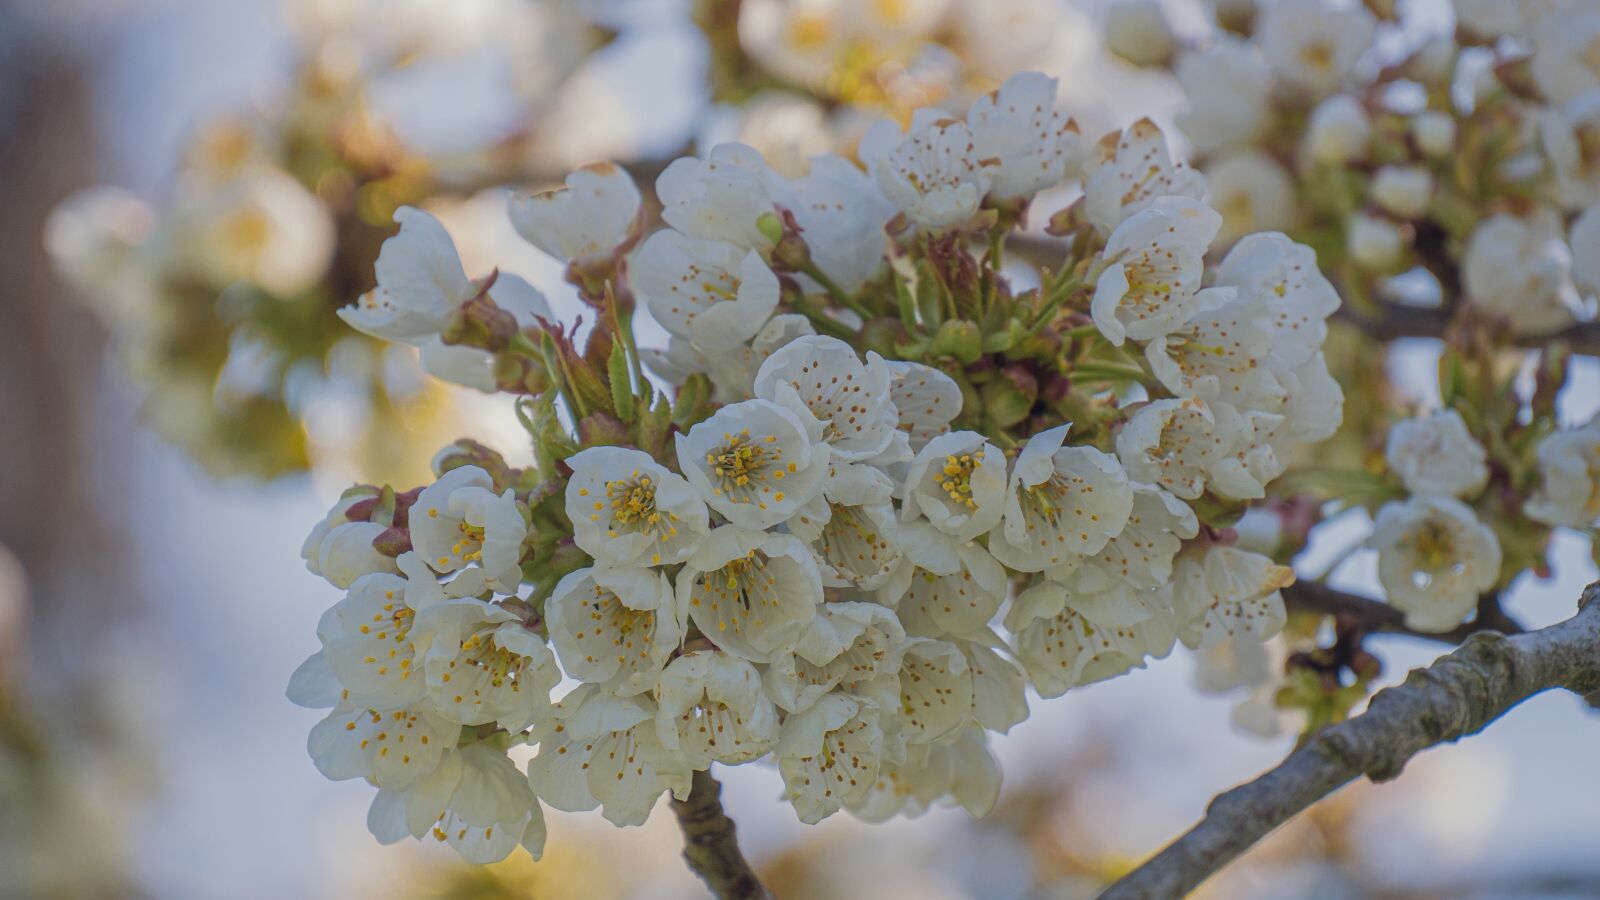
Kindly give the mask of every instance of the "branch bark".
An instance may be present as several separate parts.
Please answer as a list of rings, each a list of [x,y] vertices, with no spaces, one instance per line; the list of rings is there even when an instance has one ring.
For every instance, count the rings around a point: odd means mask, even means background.
[[[1582,696],[1600,690],[1600,590],[1599,581],[1585,589],[1576,616],[1547,628],[1508,637],[1491,631],[1474,633],[1457,649],[1427,667],[1411,671],[1404,683],[1376,693],[1365,713],[1320,732],[1266,774],[1216,797],[1196,826],[1101,894],[1101,900],[1120,900],[1181,897],[1290,818],[1362,774],[1379,783],[1396,777],[1410,758],[1428,748],[1474,734],[1527,697],[1552,688],[1564,688]]]
[[[770,896],[745,859],[737,843],[735,824],[725,813],[720,802],[721,784],[707,771],[694,772],[690,797],[683,801],[672,799],[671,804],[685,839],[684,859],[718,900],[770,900]]]
[[[1335,318],[1350,324],[1372,339],[1387,342],[1402,338],[1444,338],[1451,325],[1451,313],[1446,309],[1411,306],[1397,303],[1384,303],[1377,318],[1364,315],[1347,306],[1340,308]],[[1587,355],[1600,355],[1600,321],[1575,323],[1553,334],[1516,336],[1515,343],[1525,347],[1542,347],[1558,340],[1570,345],[1574,352]]]

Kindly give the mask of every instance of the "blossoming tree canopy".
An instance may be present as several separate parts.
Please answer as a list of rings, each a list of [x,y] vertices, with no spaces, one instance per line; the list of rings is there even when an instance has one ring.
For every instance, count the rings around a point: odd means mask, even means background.
[[[377,288],[339,313],[355,329],[435,354],[437,375],[509,393],[535,448],[535,465],[519,469],[470,439],[441,450],[430,486],[353,486],[305,544],[307,566],[349,593],[318,625],[321,647],[293,677],[291,699],[332,710],[311,739],[313,760],[329,778],[365,778],[378,788],[369,822],[380,841],[432,835],[477,862],[543,846],[542,807],[600,811],[619,826],[643,823],[661,793],[688,798],[696,771],[773,759],[798,818],[813,823],[844,809],[873,822],[947,799],[981,815],[995,802],[1001,777],[986,740],[1027,718],[1027,685],[1047,698],[1165,657],[1175,646],[1260,645],[1283,628],[1289,569],[1235,544],[1229,527],[1286,469],[1294,453],[1338,428],[1341,396],[1319,351],[1337,299],[1309,249],[1279,234],[1251,235],[1226,254],[1209,253],[1221,217],[1202,200],[1201,183],[1148,119],[1094,142],[1054,111],[1054,80],[1024,72],[958,116],[931,111],[871,130],[855,162],[823,155],[800,176],[781,175],[752,149],[730,144],[668,166],[656,186],[665,226],[642,235],[641,193],[621,167],[581,169],[553,192],[513,195],[509,214],[524,237],[561,260],[592,313],[587,333],[555,318],[534,289],[507,274],[466,274],[445,232],[427,212],[405,207],[377,259]],[[1006,258],[1037,191],[1078,182],[1084,197],[1049,219],[1066,255],[1045,268]],[[641,305],[669,334],[665,348],[636,347],[631,320]],[[534,747],[523,778],[507,753]],[[579,686],[553,698],[563,676]]]

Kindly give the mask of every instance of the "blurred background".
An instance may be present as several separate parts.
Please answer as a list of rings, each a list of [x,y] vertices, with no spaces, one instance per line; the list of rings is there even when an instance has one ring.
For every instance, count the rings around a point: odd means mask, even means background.
[[[903,47],[887,34],[867,35],[861,70],[810,78],[803,52],[770,51],[738,2],[450,0],[5,0],[0,10],[0,540],[0,898],[694,898],[704,892],[681,862],[675,821],[661,809],[644,828],[619,830],[593,815],[550,814],[547,857],[467,869],[442,846],[379,846],[366,832],[367,785],[324,781],[304,751],[316,714],[283,699],[288,674],[314,648],[316,619],[338,596],[299,560],[302,538],[351,480],[420,479],[432,448],[469,434],[520,460],[528,455],[506,405],[423,379],[413,362],[372,359],[370,347],[317,346],[360,390],[331,377],[302,385],[290,366],[275,386],[298,421],[251,418],[226,403],[251,394],[262,354],[238,335],[199,385],[158,383],[149,352],[126,341],[127,323],[149,315],[148,270],[122,267],[94,285],[68,264],[82,241],[141,231],[166,199],[191,193],[196,154],[231,148],[229,126],[289,121],[358,80],[363,128],[342,144],[344,172],[371,142],[382,147],[382,176],[354,183],[351,216],[382,240],[386,215],[401,198],[426,195],[452,231],[472,273],[494,266],[529,277],[569,317],[580,310],[556,263],[517,239],[503,218],[503,184],[552,184],[571,166],[602,157],[651,167],[715,140],[745,139],[781,162],[845,144],[870,118],[940,101],[958,108],[1020,67],[1060,76],[1063,102],[1094,135],[1147,114],[1168,122],[1179,99],[1174,85],[1105,57],[1094,25],[1105,3],[1035,0],[947,4]],[[840,815],[808,829],[781,803],[777,771],[752,765],[723,771],[726,803],[752,859],[781,898],[1079,898],[1186,829],[1213,795],[1271,765],[1292,746],[1292,731],[1266,738],[1234,727],[1236,697],[1196,691],[1195,660],[1182,649],[1158,665],[1042,704],[996,746],[1007,780],[999,808],[983,822],[949,809],[873,827]],[[1423,754],[1393,785],[1351,787],[1277,834],[1207,888],[1214,897],[1599,897],[1600,718],[1571,696],[1546,695],[1524,704],[1476,739]],[[1519,582],[1506,607],[1530,626],[1563,619],[1595,571],[1587,543],[1563,535],[1551,577]],[[1357,591],[1376,587],[1360,521],[1337,521],[1298,562],[1311,573],[1337,562],[1335,584]],[[1427,391],[1438,348],[1417,340],[1392,355],[1390,376],[1402,391]],[[1439,654],[1439,646],[1403,637],[1375,637],[1388,682]],[[1579,422],[1600,407],[1600,372],[1589,367],[1564,399],[1566,418]],[[120,186],[115,202],[49,218],[64,197],[99,183]],[[352,301],[370,276],[370,255],[343,282],[319,270],[321,287]],[[1415,27],[1449,29],[1445,3],[1419,3]],[[1199,10],[1175,1],[1167,10],[1180,30],[1199,21]],[[890,20],[929,5],[879,1],[876,10]],[[339,181],[315,181],[318,197],[342,196]]]

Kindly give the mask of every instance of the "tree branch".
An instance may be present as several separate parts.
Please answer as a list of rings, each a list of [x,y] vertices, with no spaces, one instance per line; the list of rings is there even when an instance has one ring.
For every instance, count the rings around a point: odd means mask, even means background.
[[[1393,302],[1381,304],[1381,312],[1377,317],[1367,316],[1346,305],[1335,314],[1336,318],[1351,325],[1372,339],[1385,342],[1412,337],[1444,338],[1451,325],[1452,317],[1447,309],[1414,306]],[[1577,353],[1588,355],[1600,355],[1600,321],[1575,323],[1553,334],[1517,336],[1514,340],[1520,346],[1536,348],[1558,341],[1566,343]]]
[[[1382,690],[1373,697],[1366,712],[1322,731],[1261,777],[1215,797],[1199,824],[1102,893],[1101,900],[1181,897],[1290,818],[1362,774],[1379,783],[1397,776],[1410,758],[1428,748],[1476,733],[1530,695],[1558,687],[1583,695],[1600,689],[1600,584],[1586,587],[1575,617],[1546,628],[1509,637],[1488,631],[1471,635],[1462,646],[1427,667],[1413,670],[1403,684]]]
[[[1400,634],[1455,645],[1460,644],[1476,632],[1491,630],[1506,634],[1521,634],[1525,629],[1517,621],[1501,610],[1497,595],[1487,594],[1480,599],[1477,618],[1448,632],[1427,632],[1408,627],[1401,612],[1388,604],[1338,590],[1316,581],[1298,581],[1282,591],[1289,609],[1327,614],[1352,620],[1366,632]]]
[[[684,801],[673,799],[671,804],[685,839],[684,857],[690,867],[704,882],[717,900],[769,900],[770,896],[745,859],[737,843],[735,824],[725,813],[720,803],[721,784],[707,771],[694,771],[690,797]]]

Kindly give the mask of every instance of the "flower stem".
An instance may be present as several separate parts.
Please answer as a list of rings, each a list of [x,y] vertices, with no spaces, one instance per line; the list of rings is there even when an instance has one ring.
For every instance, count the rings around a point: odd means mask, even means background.
[[[856,313],[866,320],[873,318],[875,314],[858,299],[852,297],[845,292],[813,262],[809,262],[802,271],[824,289],[835,303]]]

